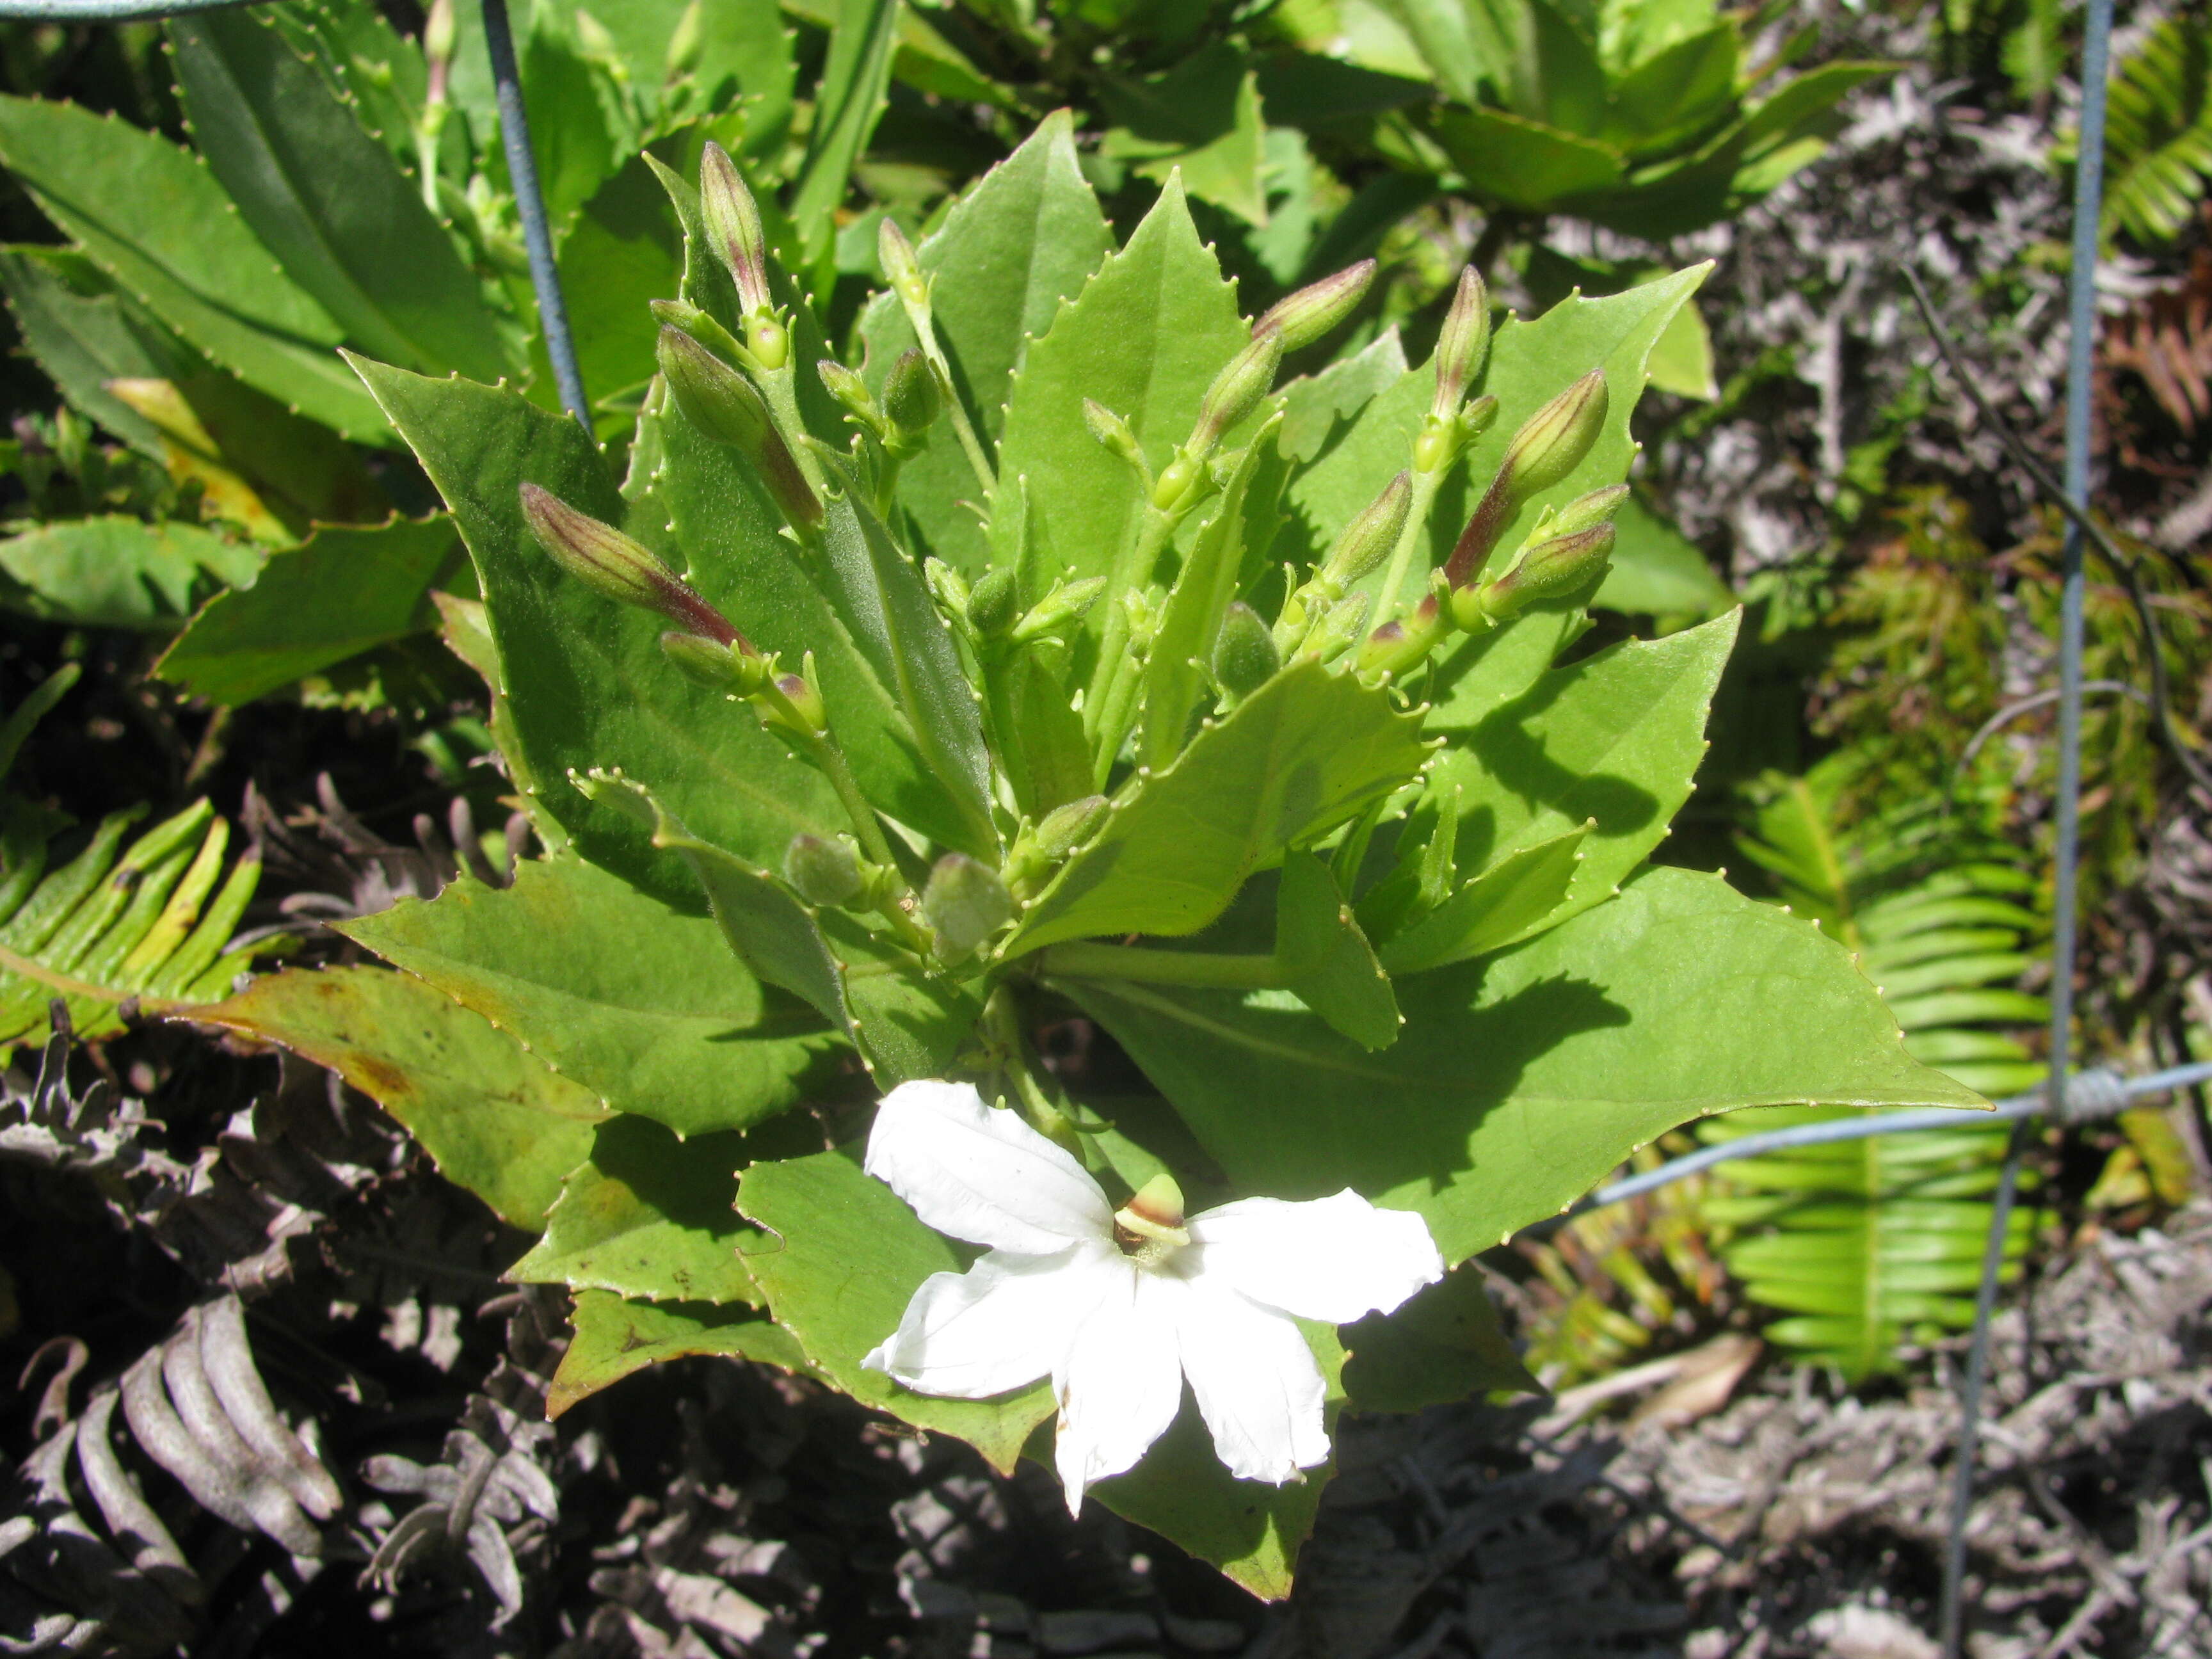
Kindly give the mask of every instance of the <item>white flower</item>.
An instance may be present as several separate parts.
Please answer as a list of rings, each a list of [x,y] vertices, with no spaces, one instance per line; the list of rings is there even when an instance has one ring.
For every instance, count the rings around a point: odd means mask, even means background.
[[[1092,1482],[1129,1470],[1175,1419],[1187,1377],[1221,1461],[1236,1476],[1282,1485],[1328,1457],[1321,1370],[1291,1316],[1339,1324],[1394,1308],[1444,1272],[1425,1222],[1410,1212],[1378,1210],[1351,1190],[1310,1203],[1249,1198],[1184,1220],[1174,1182],[1158,1176],[1118,1213],[1078,1160],[1010,1111],[988,1107],[971,1085],[931,1080],[902,1084],[881,1102],[864,1163],[936,1231],[989,1249],[966,1273],[935,1273],[917,1290],[896,1333],[862,1362],[921,1393],[967,1399],[992,1397],[1050,1376],[1059,1407],[1056,1463],[1073,1512]]]

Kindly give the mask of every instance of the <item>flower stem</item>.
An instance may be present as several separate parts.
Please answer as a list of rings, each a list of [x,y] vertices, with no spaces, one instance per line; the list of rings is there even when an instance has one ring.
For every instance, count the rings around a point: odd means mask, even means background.
[[[1004,982],[993,992],[984,1006],[983,1025],[994,1048],[1002,1075],[1011,1083],[1024,1117],[1041,1133],[1084,1158],[1085,1150],[1073,1116],[1043,1087],[1029,1060],[1024,1024],[1015,986]]]
[[[1287,982],[1279,962],[1273,955],[1206,953],[1078,941],[1050,946],[1040,954],[1040,969],[1045,975],[1084,979],[1120,979],[1153,983],[1237,989],[1278,988]]]
[[[947,413],[961,446],[987,498],[996,490],[995,471],[975,430],[950,373],[949,363],[937,337],[932,310],[927,305],[918,306],[908,301],[902,292],[902,303],[915,331],[921,349],[940,380]]]
[[[1409,570],[1414,550],[1426,540],[1427,525],[1437,495],[1449,471],[1449,465],[1431,471],[1416,470],[1413,474],[1413,492],[1406,520],[1392,553],[1375,607],[1367,618],[1370,628],[1379,627],[1393,618],[1398,597]]]
[[[1147,502],[1143,508],[1144,519],[1127,556],[1120,562],[1103,602],[1108,608],[1103,628],[1099,658],[1085,698],[1084,721],[1092,745],[1094,784],[1102,787],[1133,721],[1142,665],[1130,650],[1130,618],[1122,597],[1140,583],[1160,556],[1177,521],[1176,517]]]

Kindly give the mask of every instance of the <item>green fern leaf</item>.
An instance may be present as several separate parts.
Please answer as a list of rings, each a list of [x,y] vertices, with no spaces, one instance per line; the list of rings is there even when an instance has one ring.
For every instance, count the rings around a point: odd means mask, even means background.
[[[2106,148],[2106,198],[2102,228],[2108,237],[2121,230],[2143,242],[2170,242],[2191,222],[2212,179],[2212,40],[2201,21],[2185,13],[2168,18],[2152,30],[2139,47],[2117,68],[2111,88]]]

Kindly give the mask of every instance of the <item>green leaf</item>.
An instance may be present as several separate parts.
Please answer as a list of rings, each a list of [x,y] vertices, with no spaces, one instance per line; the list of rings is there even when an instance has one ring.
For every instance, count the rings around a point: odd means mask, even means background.
[[[333,350],[343,335],[328,313],[285,272],[234,211],[224,191],[198,156],[154,135],[68,103],[0,97],[0,159],[48,215],[120,287],[185,340],[261,391],[358,442],[388,443],[390,434],[381,415]]]
[[[1233,1477],[1218,1460],[1204,1423],[1194,1410],[1186,1408],[1133,1471],[1095,1485],[1089,1495],[1126,1519],[1158,1533],[1221,1570],[1231,1580],[1262,1600],[1280,1601],[1290,1594],[1299,1547],[1310,1534],[1322,1492],[1334,1474],[1334,1461],[1304,1473],[1302,1480],[1281,1487]],[[1326,1420],[1332,1431],[1345,1399],[1342,1379],[1346,1355],[1328,1327],[1298,1322],[1321,1366],[1326,1386]]]
[[[951,1433],[970,1443],[1001,1474],[1012,1472],[1032,1430],[1052,1415],[1054,1403],[1044,1381],[987,1402],[944,1399],[909,1392],[883,1373],[861,1368],[861,1358],[895,1332],[913,1295],[933,1273],[964,1271],[968,1263],[950,1243],[927,1228],[888,1187],[861,1172],[856,1149],[754,1164],[741,1174],[738,1205],[744,1216],[781,1242],[746,1260],[777,1323],[796,1338],[810,1365],[861,1404],[886,1411],[921,1429]]]
[[[1463,790],[1459,833],[1463,859],[1491,862],[1594,822],[1559,921],[1604,900],[1665,836],[1674,815],[1686,799],[1705,749],[1706,712],[1735,641],[1739,613],[1730,611],[1694,629],[1654,641],[1626,641],[1593,657],[1546,673],[1510,702],[1489,705],[1463,681],[1430,715],[1428,728],[1448,740],[1431,772],[1432,788]]]
[[[1237,994],[1085,982],[1070,988],[1164,1091],[1237,1190],[1304,1199],[1352,1187],[1378,1203],[1423,1213],[1448,1261],[1456,1262],[1573,1202],[1636,1147],[1692,1118],[1750,1105],[1814,1102],[1843,1104],[1979,1106],[1981,1097],[1905,1057],[1894,1022],[1845,951],[1808,925],[1734,893],[1715,877],[1655,868],[1624,887],[1620,896],[1505,954],[1401,981],[1397,988],[1407,1023],[1390,1050],[1370,1055],[1276,993]]]
[[[933,279],[933,321],[963,405],[988,448],[1002,430],[1011,380],[1031,340],[1048,329],[1062,301],[1073,298],[1114,248],[1112,234],[1080,170],[1069,115],[1062,111],[1048,117],[1018,149],[968,190],[915,252],[920,270]],[[897,488],[901,509],[919,531],[922,547],[973,577],[989,566],[990,550],[976,514],[961,502],[977,499],[981,486],[950,429],[940,426],[927,449],[902,466]],[[872,298],[860,319],[870,386],[878,392],[892,363],[917,341],[897,296],[886,291]]]
[[[1581,860],[1589,830],[1585,826],[1510,853],[1463,885],[1437,909],[1389,940],[1381,951],[1381,964],[1392,974],[1413,974],[1474,958],[1530,938],[1553,917],[1565,900]]]
[[[998,841],[990,811],[990,769],[974,692],[961,669],[950,635],[912,559],[897,545],[854,489],[827,502],[819,577],[851,639],[897,708],[941,791],[949,798],[958,821],[941,830],[942,810],[922,823],[958,848],[988,857],[996,852]]]
[[[1501,1328],[1479,1267],[1472,1264],[1456,1269],[1388,1316],[1372,1315],[1338,1331],[1349,1353],[1344,1371],[1344,1388],[1352,1409],[1369,1412],[1410,1413],[1494,1391],[1541,1392],[1540,1385],[1528,1374]]]
[[[594,58],[583,46],[567,8],[538,5],[532,9],[519,66],[532,143],[547,220],[558,227],[592,197],[635,148],[633,123],[606,61]]]
[[[1256,78],[1243,52],[1218,40],[1164,72],[1139,80],[1107,80],[1101,88],[1101,104],[1115,125],[1100,141],[1102,156],[1133,164],[1134,172],[1164,184],[1178,169],[1190,195],[1231,212],[1256,228],[1267,223],[1267,193],[1263,179],[1264,130]]]
[[[603,1106],[592,1095],[550,1070],[484,1020],[416,979],[381,968],[289,971],[260,978],[226,1000],[190,1010],[189,1018],[280,1045],[333,1071],[384,1107],[422,1145],[447,1177],[475,1194],[504,1220],[532,1231],[541,1227],[567,1173],[588,1158]]]
[[[1443,109],[1434,119],[1436,136],[1470,191],[1508,207],[1529,211],[1546,211],[1566,198],[1602,191],[1620,182],[1625,173],[1625,160],[1619,151],[1605,144],[1504,110],[1468,106]]]
[[[1281,672],[1224,718],[1203,728],[1170,769],[1133,780],[1117,798],[1108,825],[1067,863],[1025,913],[1003,951],[1009,957],[1064,939],[1136,933],[1173,936],[1195,933],[1220,915],[1249,875],[1291,847],[1309,842],[1414,775],[1426,757],[1418,716],[1397,712],[1389,695],[1308,659]]]
[[[1127,422],[1156,471],[1189,435],[1202,397],[1213,375],[1249,337],[1213,255],[1200,243],[1180,188],[1171,182],[1123,250],[1109,258],[1073,302],[1060,307],[1048,332],[1031,344],[1012,383],[993,506],[994,559],[1010,564],[1019,554],[1022,601],[1032,604],[1061,578],[1114,577],[1139,518],[1139,485],[1131,468],[1092,439],[1084,419],[1084,399],[1093,398]],[[1110,589],[1090,612],[1076,652],[1072,684],[1087,683],[1097,647],[1097,633],[1121,600]],[[1025,478],[1028,495],[1025,540],[1018,549],[1000,539],[1007,491]]]
[[[445,496],[473,556],[499,652],[507,708],[523,769],[544,784],[542,808],[574,838],[583,855],[680,908],[696,904],[696,887],[680,865],[653,852],[646,829],[617,807],[596,804],[559,781],[596,767],[621,769],[653,790],[701,836],[762,866],[778,860],[793,833],[835,834],[845,821],[826,781],[787,755],[748,708],[693,684],[667,662],[658,644],[661,619],[605,599],[565,576],[532,538],[520,513],[519,484],[533,481],[581,511],[619,526],[629,514],[589,439],[570,418],[536,408],[514,391],[432,379],[364,362],[360,370]],[[702,589],[711,603],[731,604],[731,593]],[[655,523],[638,526],[653,541]]]
[[[201,610],[155,665],[156,673],[217,704],[234,706],[247,702],[372,648],[435,627],[437,617],[428,592],[461,552],[452,520],[441,517],[415,520],[400,519],[371,528],[321,526],[299,549],[274,554],[246,585],[217,595]]]
[[[1598,300],[1569,298],[1530,322],[1510,317],[1498,327],[1480,389],[1499,398],[1499,413],[1442,491],[1429,524],[1431,565],[1443,562],[1471,511],[1474,496],[1489,483],[1520,425],[1593,367],[1604,370],[1610,392],[1605,428],[1583,459],[1562,482],[1531,498],[1504,529],[1492,563],[1510,557],[1543,508],[1623,481],[1638,447],[1629,422],[1644,387],[1649,354],[1711,268],[1698,265]],[[1372,398],[1316,463],[1292,480],[1287,496],[1316,558],[1341,526],[1370,503],[1391,476],[1404,466],[1434,392],[1432,372],[1412,371]],[[1559,605],[1523,617],[1519,625],[1461,643],[1443,678],[1486,684],[1486,696],[1501,700],[1522,690],[1579,627],[1577,606]],[[1382,579],[1379,570],[1360,586],[1371,593]]]
[[[1633,497],[1625,501],[1614,517],[1615,539],[1611,566],[1592,603],[1596,607],[1662,617],[1712,617],[1738,603],[1735,593],[1713,569],[1703,551],[1642,501]]]
[[[211,583],[252,583],[261,563],[260,550],[177,520],[151,523],[123,515],[50,523],[0,542],[0,568],[25,591],[5,596],[5,604],[45,619],[79,625],[164,630],[178,628],[190,617],[198,597]]]
[[[406,167],[414,167],[418,156],[415,120],[427,94],[428,65],[417,42],[400,34],[374,6],[355,0],[283,0],[264,14],[295,50],[312,64],[337,96],[354,107],[362,125]]]
[[[555,1419],[584,1399],[650,1365],[702,1355],[739,1358],[800,1372],[808,1369],[795,1341],[777,1325],[746,1309],[704,1304],[656,1304],[630,1301],[605,1291],[587,1290],[576,1294],[573,1315],[574,1334],[547,1391],[546,1413]]]
[[[1735,98],[1739,53],[1737,30],[1733,21],[1724,21],[1669,46],[1643,61],[1610,88],[1605,117],[1596,136],[1635,158],[1656,154],[1689,139],[1730,112]]]
[[[92,261],[70,249],[27,246],[0,250],[0,284],[26,349],[72,407],[134,448],[157,459],[162,456],[161,434],[153,423],[106,390],[106,381],[116,379],[174,379],[198,366],[193,355],[163,328],[128,305]]]
[[[1371,1051],[1385,1048],[1396,1041],[1401,1019],[1390,981],[1325,863],[1310,853],[1292,853],[1285,858],[1278,893],[1276,954],[1291,990],[1333,1029]]]
[[[1303,465],[1315,462],[1342,423],[1352,418],[1374,398],[1396,386],[1408,374],[1402,343],[1395,325],[1356,355],[1334,362],[1315,375],[1299,377],[1283,386],[1279,392],[1285,415],[1277,445],[1283,456]]]
[[[704,889],[726,945],[762,980],[794,993],[853,1038],[879,1088],[940,1074],[981,1012],[975,998],[845,912],[809,909],[765,872],[724,849],[702,842],[672,820],[651,793],[619,777],[597,774],[585,781],[592,793],[653,824],[653,845],[682,854]]]
[[[829,250],[835,231],[834,214],[848,192],[850,175],[884,110],[901,5],[898,0],[840,0],[824,66],[815,94],[815,115],[805,159],[791,203],[791,216],[801,228],[811,266]]]
[[[392,909],[342,925],[346,935],[475,1011],[615,1109],[656,1121],[681,1136],[742,1127],[797,1104],[808,1075],[825,1054],[842,1046],[811,1012],[769,996],[726,947],[713,919],[674,910],[615,876],[571,856],[519,863],[512,886],[500,890],[463,877],[432,901],[404,900]]]
[[[811,651],[831,724],[868,798],[890,815],[950,845],[989,857],[996,842],[983,807],[985,763],[976,710],[931,603],[909,562],[851,504],[832,504],[840,559],[801,551],[781,530],[783,520],[752,467],[735,451],[704,437],[678,413],[648,412],[641,423],[641,441],[659,443],[662,457],[653,487],[689,563],[688,576],[702,592],[725,598],[732,618],[758,647],[795,667]],[[932,769],[933,754],[966,784],[956,792]],[[947,703],[943,728],[921,739],[932,710]],[[911,638],[920,661],[911,674],[897,647]]]
[[[1246,536],[1246,497],[1263,459],[1273,454],[1278,426],[1271,420],[1255,436],[1196,538],[1176,576],[1143,670],[1144,730],[1137,750],[1139,763],[1158,771],[1170,765],[1182,749],[1208,684],[1205,665],[1211,662],[1224,611],[1238,591]]]
[[[505,1276],[514,1283],[562,1283],[577,1291],[599,1290],[646,1301],[761,1304],[742,1255],[766,1244],[765,1236],[744,1226],[732,1207],[738,1186],[737,1166],[746,1156],[743,1136],[714,1133],[682,1143],[666,1129],[640,1117],[617,1115],[598,1126],[588,1158],[566,1177],[538,1242]]]
[[[635,419],[635,401],[657,371],[647,303],[677,292],[683,264],[683,235],[675,212],[642,155],[631,158],[571,219],[559,246],[558,264],[581,378],[599,411],[603,438],[626,431]],[[552,374],[541,334],[531,342],[534,379],[550,385]]]
[[[418,369],[494,380],[516,363],[451,239],[424,205],[418,188],[275,28],[247,11],[221,10],[180,15],[167,25],[181,100],[198,145],[244,222],[360,349]]]
[[[2176,15],[2161,20],[2118,65],[2112,79],[2106,144],[2106,191],[2102,228],[2107,237],[2122,229],[2147,245],[2171,241],[2191,222],[2212,183],[2212,52],[2198,20]]]

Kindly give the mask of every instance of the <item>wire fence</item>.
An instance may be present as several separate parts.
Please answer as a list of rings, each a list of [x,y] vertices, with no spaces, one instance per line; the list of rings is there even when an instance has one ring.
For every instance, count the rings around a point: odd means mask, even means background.
[[[2063,556],[2059,688],[2002,713],[1974,741],[2032,704],[2058,703],[2059,744],[2049,1084],[1997,1103],[1993,1121],[2014,1125],[1990,1220],[1961,1401],[1962,1414],[1942,1596],[1941,1644],[1944,1659],[1960,1659],[1967,1530],[1976,1473],[1981,1399],[1988,1371],[1988,1339],[2022,1158],[2037,1120],[2078,1122],[2114,1114],[2143,1097],[2212,1081],[2212,1063],[2180,1066],[2130,1079],[2100,1068],[2068,1075],[2073,1005],[2083,692],[2088,690],[2143,696],[2113,682],[2084,685],[2084,544],[2093,540],[2133,587],[2147,629],[2151,620],[2126,558],[2088,514],[2090,402],[2112,0],[2088,0],[2081,70],[2082,98],[2073,209],[2065,474],[2062,489],[1979,393],[1937,323],[1916,277],[1905,273],[1938,345],[1970,399],[2069,520]],[[546,218],[505,0],[480,0],[506,158],[550,362],[562,405],[589,431],[591,418]],[[1797,1127],[1716,1145],[1601,1188],[1567,1212],[1568,1217],[1648,1193],[1728,1161],[1806,1146],[1962,1126],[1962,1114],[1946,1109],[1893,1112]],[[0,0],[0,19],[74,23],[150,20],[245,3],[234,0]],[[2154,634],[2147,641],[2164,737],[2161,661]],[[2179,762],[2197,777],[2196,758],[2175,744]]]

